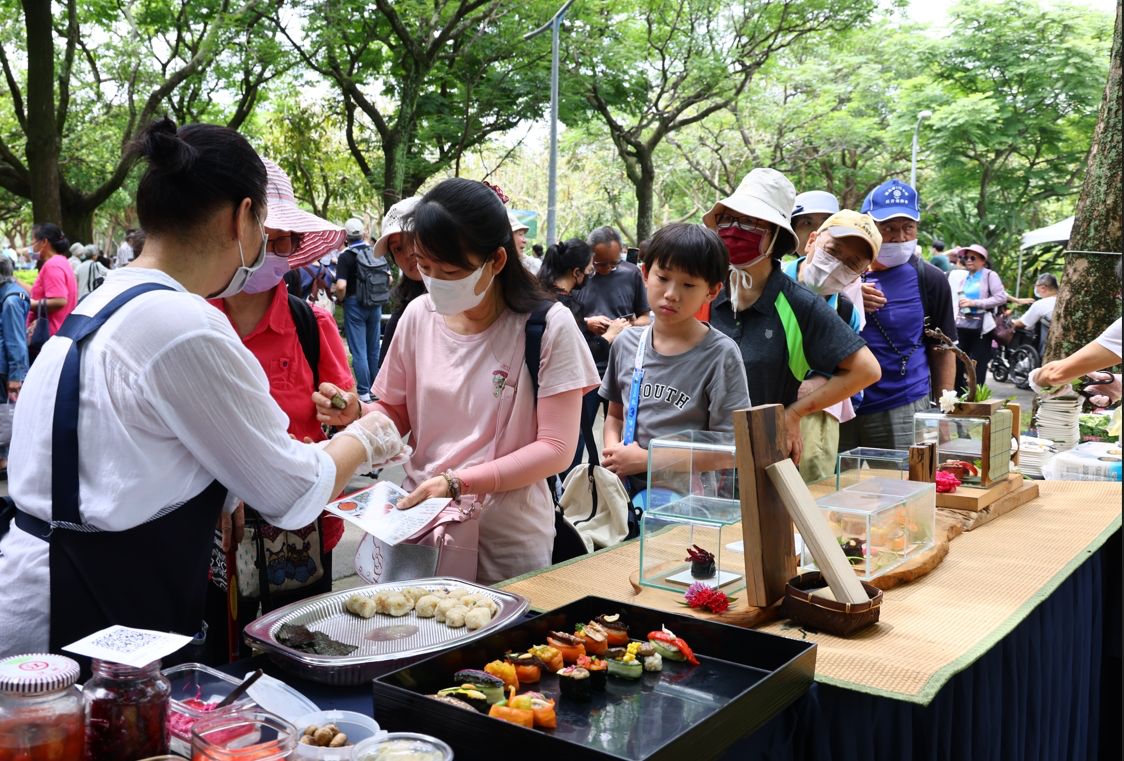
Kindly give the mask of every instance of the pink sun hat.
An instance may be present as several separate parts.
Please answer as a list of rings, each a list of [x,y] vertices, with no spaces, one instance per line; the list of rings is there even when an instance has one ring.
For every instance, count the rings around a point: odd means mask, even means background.
[[[275,162],[263,157],[267,175],[266,199],[268,206],[268,214],[264,224],[268,228],[302,234],[299,246],[288,259],[290,268],[295,269],[314,262],[343,246],[345,234],[344,229],[298,207],[289,177]]]

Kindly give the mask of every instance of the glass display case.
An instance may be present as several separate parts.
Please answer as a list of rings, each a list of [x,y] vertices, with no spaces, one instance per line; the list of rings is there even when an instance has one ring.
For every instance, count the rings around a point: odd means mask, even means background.
[[[727,547],[742,539],[740,528],[741,515],[733,433],[691,431],[652,440],[649,447],[647,506],[641,521],[640,540],[640,584],[683,593],[690,584],[698,582],[721,588],[728,593],[744,588],[744,555]]]
[[[936,443],[938,456],[937,469],[954,474],[964,486],[987,487],[1008,477],[1010,470],[1012,426],[1012,415],[1009,409],[994,406],[989,415],[984,409],[984,414],[946,414],[938,412],[921,412],[914,415],[914,440],[917,444]]]
[[[933,545],[935,533],[935,484],[874,477],[817,500],[817,505],[824,511],[832,531],[858,575],[865,580],[873,579],[895,568]],[[814,569],[817,564],[805,548],[802,565]]]
[[[909,474],[909,451],[866,447],[860,447],[838,453],[837,458],[836,491],[857,484],[861,480],[874,477],[907,479]]]

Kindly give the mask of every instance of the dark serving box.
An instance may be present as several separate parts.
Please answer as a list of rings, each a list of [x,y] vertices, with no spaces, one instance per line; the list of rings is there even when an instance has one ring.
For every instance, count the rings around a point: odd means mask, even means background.
[[[627,759],[631,761],[716,758],[739,739],[751,733],[802,695],[814,679],[816,644],[595,597],[588,597],[454,650],[445,652],[373,680],[375,714],[383,730],[421,732],[439,737],[452,745],[458,761],[473,759]],[[528,729],[432,700],[427,695],[454,684],[453,673],[462,668],[482,669],[487,662],[543,642],[550,630],[573,631],[575,625],[600,615],[620,612],[634,639],[645,639],[648,632],[665,626],[688,642],[701,662],[697,667],[665,660],[662,673],[646,673],[636,682],[609,677],[606,693],[595,692],[591,702],[559,699],[557,677],[545,673],[540,684],[527,686],[557,699],[558,728],[551,730]]]

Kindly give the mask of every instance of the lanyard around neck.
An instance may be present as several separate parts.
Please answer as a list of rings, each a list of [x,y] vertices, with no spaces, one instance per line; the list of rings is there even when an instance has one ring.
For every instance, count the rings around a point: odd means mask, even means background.
[[[645,358],[646,347],[651,331],[650,324],[642,332],[636,352],[622,439],[622,444],[627,445],[632,444],[635,440],[638,407],[642,382],[644,375],[643,367]]]

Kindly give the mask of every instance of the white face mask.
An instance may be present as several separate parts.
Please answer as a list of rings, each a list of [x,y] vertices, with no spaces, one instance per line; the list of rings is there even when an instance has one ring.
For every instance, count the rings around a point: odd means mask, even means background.
[[[259,221],[258,223],[262,240],[261,246],[257,257],[251,265],[246,265],[241,240],[237,240],[241,264],[235,271],[233,277],[225,288],[219,292],[207,297],[211,299],[221,299],[228,298],[241,292],[249,279],[265,262],[268,237]]]
[[[456,280],[437,280],[419,272],[437,312],[446,316],[454,315],[474,308],[482,302],[492,282],[477,295],[476,288],[483,274],[484,264],[466,277]]]
[[[916,239],[898,243],[883,243],[879,250],[877,257],[877,261],[884,266],[888,268],[897,266],[906,263],[915,251],[917,243]]]
[[[242,292],[249,294],[261,293],[272,289],[280,283],[283,277],[290,269],[288,258],[266,251],[264,263],[247,279]]]
[[[844,265],[821,248],[816,248],[812,256],[806,259],[800,273],[800,280],[815,292],[823,296],[837,294],[858,280],[860,275]]]

